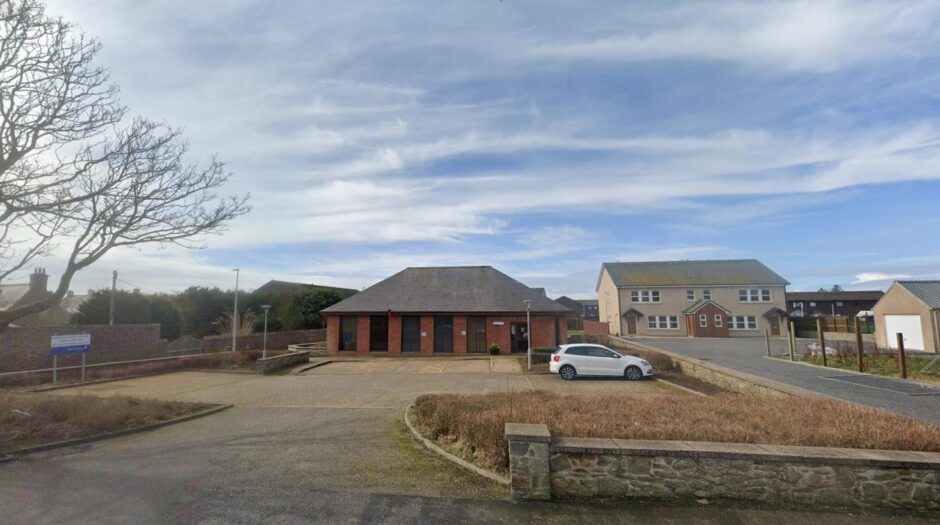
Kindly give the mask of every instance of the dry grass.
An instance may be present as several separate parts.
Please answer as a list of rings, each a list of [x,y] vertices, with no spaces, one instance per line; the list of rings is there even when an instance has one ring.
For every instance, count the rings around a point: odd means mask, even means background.
[[[503,435],[505,422],[546,423],[553,435],[573,437],[598,437],[630,439],[677,440],[928,451],[940,452],[940,428],[877,410],[824,399],[760,397],[725,394],[710,397],[666,396],[564,395],[537,391],[478,395],[438,394],[418,397],[415,407],[415,420],[424,435],[438,440],[480,465],[505,472],[508,467],[507,444]]]
[[[99,398],[92,396],[61,396],[50,394],[24,394],[0,393],[0,450],[10,450],[47,443],[95,435],[164,421],[210,408],[209,404],[173,402],[122,397]],[[32,416],[27,419],[21,419],[14,416],[12,410],[26,411]]]

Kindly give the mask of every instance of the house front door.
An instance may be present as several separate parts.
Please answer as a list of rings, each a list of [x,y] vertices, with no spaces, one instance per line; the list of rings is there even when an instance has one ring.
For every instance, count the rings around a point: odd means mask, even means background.
[[[780,318],[777,316],[770,316],[769,320],[771,335],[778,336],[780,335]]]
[[[486,318],[483,316],[469,316],[467,325],[468,353],[486,353],[487,349],[486,342]]]
[[[627,333],[629,335],[637,335],[637,320],[636,316],[631,316],[626,317]]]
[[[511,351],[514,353],[526,353],[528,349],[528,338],[527,323],[511,323],[510,327],[511,343]]]

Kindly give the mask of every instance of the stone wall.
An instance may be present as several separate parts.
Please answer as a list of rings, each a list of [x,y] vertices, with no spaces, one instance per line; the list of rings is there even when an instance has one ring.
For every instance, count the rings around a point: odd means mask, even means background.
[[[285,349],[291,344],[297,344],[326,341],[326,329],[317,329],[315,330],[308,330],[268,332],[268,349]],[[203,337],[203,352],[207,353],[230,350],[231,344],[231,335],[219,335]],[[263,334],[239,335],[237,342],[239,350],[260,350],[263,346]]]
[[[532,446],[544,442],[548,429],[543,425],[506,425],[510,456],[511,492],[515,499],[617,498],[626,497],[669,499],[713,498],[755,501],[773,505],[804,505],[851,508],[899,508],[917,510],[940,510],[940,454],[934,453],[671,441],[656,441],[550,437],[547,460]],[[550,486],[545,494],[542,477],[546,470],[549,474]]]
[[[49,368],[53,365],[50,350],[52,335],[91,334],[91,349],[86,356],[86,364],[162,357],[167,355],[166,342],[160,338],[160,324],[143,324],[141,325],[87,325],[44,327],[20,327],[10,328],[0,333],[0,372],[6,372]],[[79,354],[59,356],[58,366],[78,365],[82,362]]]
[[[291,366],[309,362],[310,353],[305,351],[299,352],[292,352],[255,360],[251,365],[253,369],[260,372],[267,373]]]

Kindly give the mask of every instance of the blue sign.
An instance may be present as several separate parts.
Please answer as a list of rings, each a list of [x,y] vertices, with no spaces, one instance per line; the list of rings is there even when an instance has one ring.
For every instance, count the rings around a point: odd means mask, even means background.
[[[89,351],[91,347],[90,334],[75,334],[73,335],[51,336],[51,351],[52,355],[60,355],[80,353],[84,353]]]

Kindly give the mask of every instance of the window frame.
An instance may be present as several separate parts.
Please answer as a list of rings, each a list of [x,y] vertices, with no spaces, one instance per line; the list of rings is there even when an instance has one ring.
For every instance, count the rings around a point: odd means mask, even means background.
[[[642,304],[661,304],[661,294],[659,290],[651,289],[645,290],[631,290],[631,303]]]
[[[338,347],[338,351],[357,351],[358,325],[358,316],[348,315],[340,316],[340,325]],[[345,330],[347,322],[351,322],[353,328],[351,331],[351,336],[348,342],[346,341],[345,334],[348,332]]]
[[[648,317],[648,328],[651,330],[678,330],[679,328],[678,316],[668,315],[652,315]]]
[[[703,292],[703,300],[712,300],[712,294],[711,289],[704,289]]]
[[[702,328],[707,328],[708,326],[708,318],[707,314],[700,314],[699,317],[699,326]]]
[[[729,330],[744,331],[757,331],[758,329],[757,316],[741,315],[737,315],[735,316],[729,316]]]
[[[739,303],[769,303],[773,302],[771,290],[768,288],[739,288]]]
[[[694,289],[686,289],[686,301],[691,302],[697,301],[696,300],[696,294]]]
[[[721,328],[723,325],[723,315],[721,314],[715,314],[714,317],[714,323],[715,327]]]

